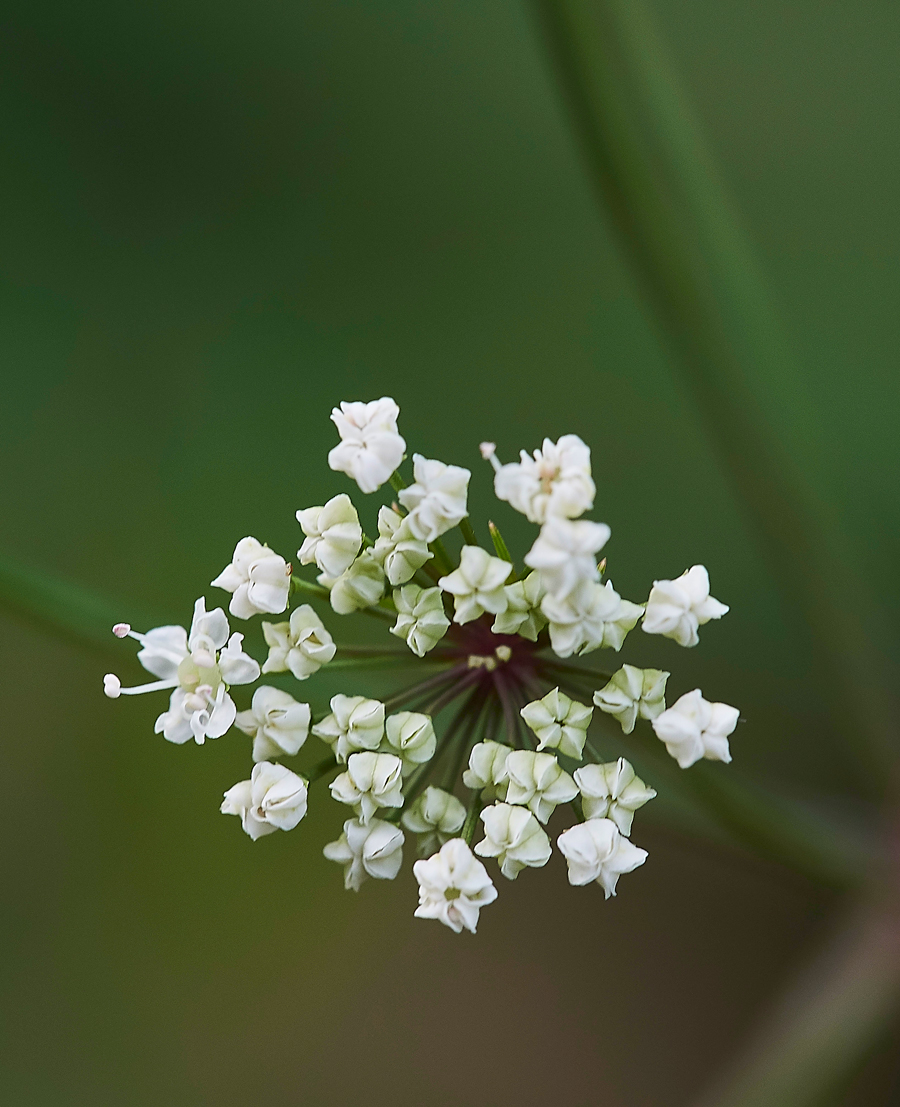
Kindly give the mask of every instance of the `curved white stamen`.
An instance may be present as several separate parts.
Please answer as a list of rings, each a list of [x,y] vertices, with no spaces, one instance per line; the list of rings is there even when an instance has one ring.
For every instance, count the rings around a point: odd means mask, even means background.
[[[191,660],[200,668],[212,668],[215,664],[215,655],[206,649],[195,649],[191,655]]]
[[[120,639],[128,636],[131,631],[131,626],[127,623],[117,623],[112,629],[113,634]]]
[[[119,697],[121,693],[121,683],[118,677],[114,674],[106,674],[104,677],[104,692],[107,697],[114,699]]]

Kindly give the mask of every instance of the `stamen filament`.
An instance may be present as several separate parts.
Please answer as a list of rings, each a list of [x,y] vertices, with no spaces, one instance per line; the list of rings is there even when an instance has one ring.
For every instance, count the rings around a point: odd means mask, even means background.
[[[179,685],[177,679],[175,680],[160,680],[137,686],[123,687],[119,688],[119,694],[124,695],[134,695],[161,690],[174,689]]]

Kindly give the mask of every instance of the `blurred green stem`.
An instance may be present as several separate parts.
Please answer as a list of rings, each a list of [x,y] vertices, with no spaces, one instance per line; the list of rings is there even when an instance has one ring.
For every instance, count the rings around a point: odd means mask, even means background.
[[[895,718],[880,660],[870,644],[858,613],[864,609],[852,559],[827,544],[827,528],[780,442],[771,434],[754,392],[753,382],[795,374],[794,363],[748,242],[699,131],[644,0],[535,0],[587,157],[591,175],[677,357],[678,364],[713,445],[758,532],[784,596],[796,605],[813,634],[839,730],[868,763],[868,785],[878,790],[895,763]]]
[[[44,571],[27,567],[0,554],[0,609],[82,647],[87,645],[105,652],[121,652],[121,644],[112,633],[113,625],[126,619],[142,629],[162,622],[143,617],[131,604],[119,606],[103,597]]]
[[[840,923],[840,928],[789,988],[754,1039],[697,1107],[808,1107],[837,1102],[836,1094],[849,1080],[897,1011],[900,994],[900,922],[895,901],[868,904]]]

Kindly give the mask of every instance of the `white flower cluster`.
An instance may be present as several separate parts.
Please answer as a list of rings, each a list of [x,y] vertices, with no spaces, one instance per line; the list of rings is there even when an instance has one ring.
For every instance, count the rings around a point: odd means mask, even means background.
[[[138,661],[156,680],[126,689],[112,673],[103,680],[108,697],[167,689],[171,700],[154,728],[174,744],[218,738],[233,726],[251,738],[252,772],[225,792],[221,812],[237,816],[250,839],[296,828],[307,812],[310,788],[325,777],[333,799],[351,810],[338,839],[324,847],[325,857],[343,866],[345,887],[358,891],[366,879],[392,880],[401,868],[406,834],[414,834],[419,858],[412,868],[419,884],[418,917],[437,919],[456,932],[476,929],[480,912],[498,893],[482,859],[495,860],[502,876],[514,881],[524,869],[543,867],[553,854],[548,826],[559,808],[574,810],[576,822],[555,836],[572,885],[599,884],[607,897],[616,893],[618,877],[641,866],[648,855],[630,839],[634,814],[656,795],[625,758],[603,761],[588,733],[598,722],[629,735],[643,719],[683,769],[703,758],[727,762],[739,711],[725,704],[707,702],[697,688],[666,707],[668,672],[626,664],[606,675],[572,660],[602,648],[619,651],[635,625],[690,648],[698,643],[700,627],[729,610],[711,595],[706,568],[696,565],[676,579],[655,581],[645,604],[623,600],[596,559],[611,538],[608,525],[583,518],[596,499],[589,448],[577,435],[567,434],[510,464],[499,463],[493,443],[482,443],[481,455],[493,464],[496,496],[540,528],[519,570],[495,524],[488,524],[492,549],[481,547],[468,518],[469,470],[415,453],[408,485],[398,471],[406,458],[397,403],[387,398],[342,404],[331,413],[341,441],[328,454],[329,467],[352,478],[364,494],[390,483],[397,500],[378,507],[376,537],[366,535],[356,507],[346,492],[295,513],[303,538],[296,555],[299,566],[315,566],[316,581],[305,579],[283,558],[253,537],[243,538],[212,585],[230,593],[229,614],[238,619],[286,614],[281,622],[261,621],[262,665],[243,649],[243,634],[231,633],[226,613],[197,599],[191,628],[163,625],[142,635],[119,623],[113,633],[139,642]],[[305,682],[326,665],[407,665],[412,657],[429,675],[380,701],[363,695],[333,694],[326,709],[296,699],[277,681]],[[361,611],[389,623],[395,645],[339,647],[312,604],[322,602],[339,616]],[[281,759],[300,757],[311,735],[325,745],[327,757],[295,773]],[[277,682],[257,685],[245,710],[237,711],[230,689],[257,681],[262,673]]]

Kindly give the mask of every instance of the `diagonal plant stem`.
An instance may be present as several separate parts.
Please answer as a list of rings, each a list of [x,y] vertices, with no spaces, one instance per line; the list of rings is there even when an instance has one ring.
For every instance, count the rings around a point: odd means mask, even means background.
[[[834,1092],[844,1086],[897,1011],[900,992],[900,918],[895,900],[867,904],[841,920],[839,927],[780,998],[748,1046],[710,1090],[698,1102],[696,1107],[817,1107],[824,1102],[837,1102]]]
[[[149,618],[134,609],[133,605],[117,605],[105,597],[42,570],[31,568],[0,554],[0,609],[28,623],[53,633],[75,644],[107,652],[120,654],[120,641],[111,634],[111,627],[126,615],[135,624],[148,627],[162,624],[165,620]]]
[[[753,392],[752,381],[794,374],[795,365],[750,247],[673,71],[644,0],[535,0],[587,156],[590,172],[621,240],[676,354],[680,371],[703,421],[708,436],[757,531],[780,589],[812,631],[834,717],[844,738],[867,761],[867,785],[878,792],[896,765],[897,735],[893,699],[887,694],[883,666],[857,613],[870,609],[850,556],[828,544],[829,528],[782,446],[771,433]]]

